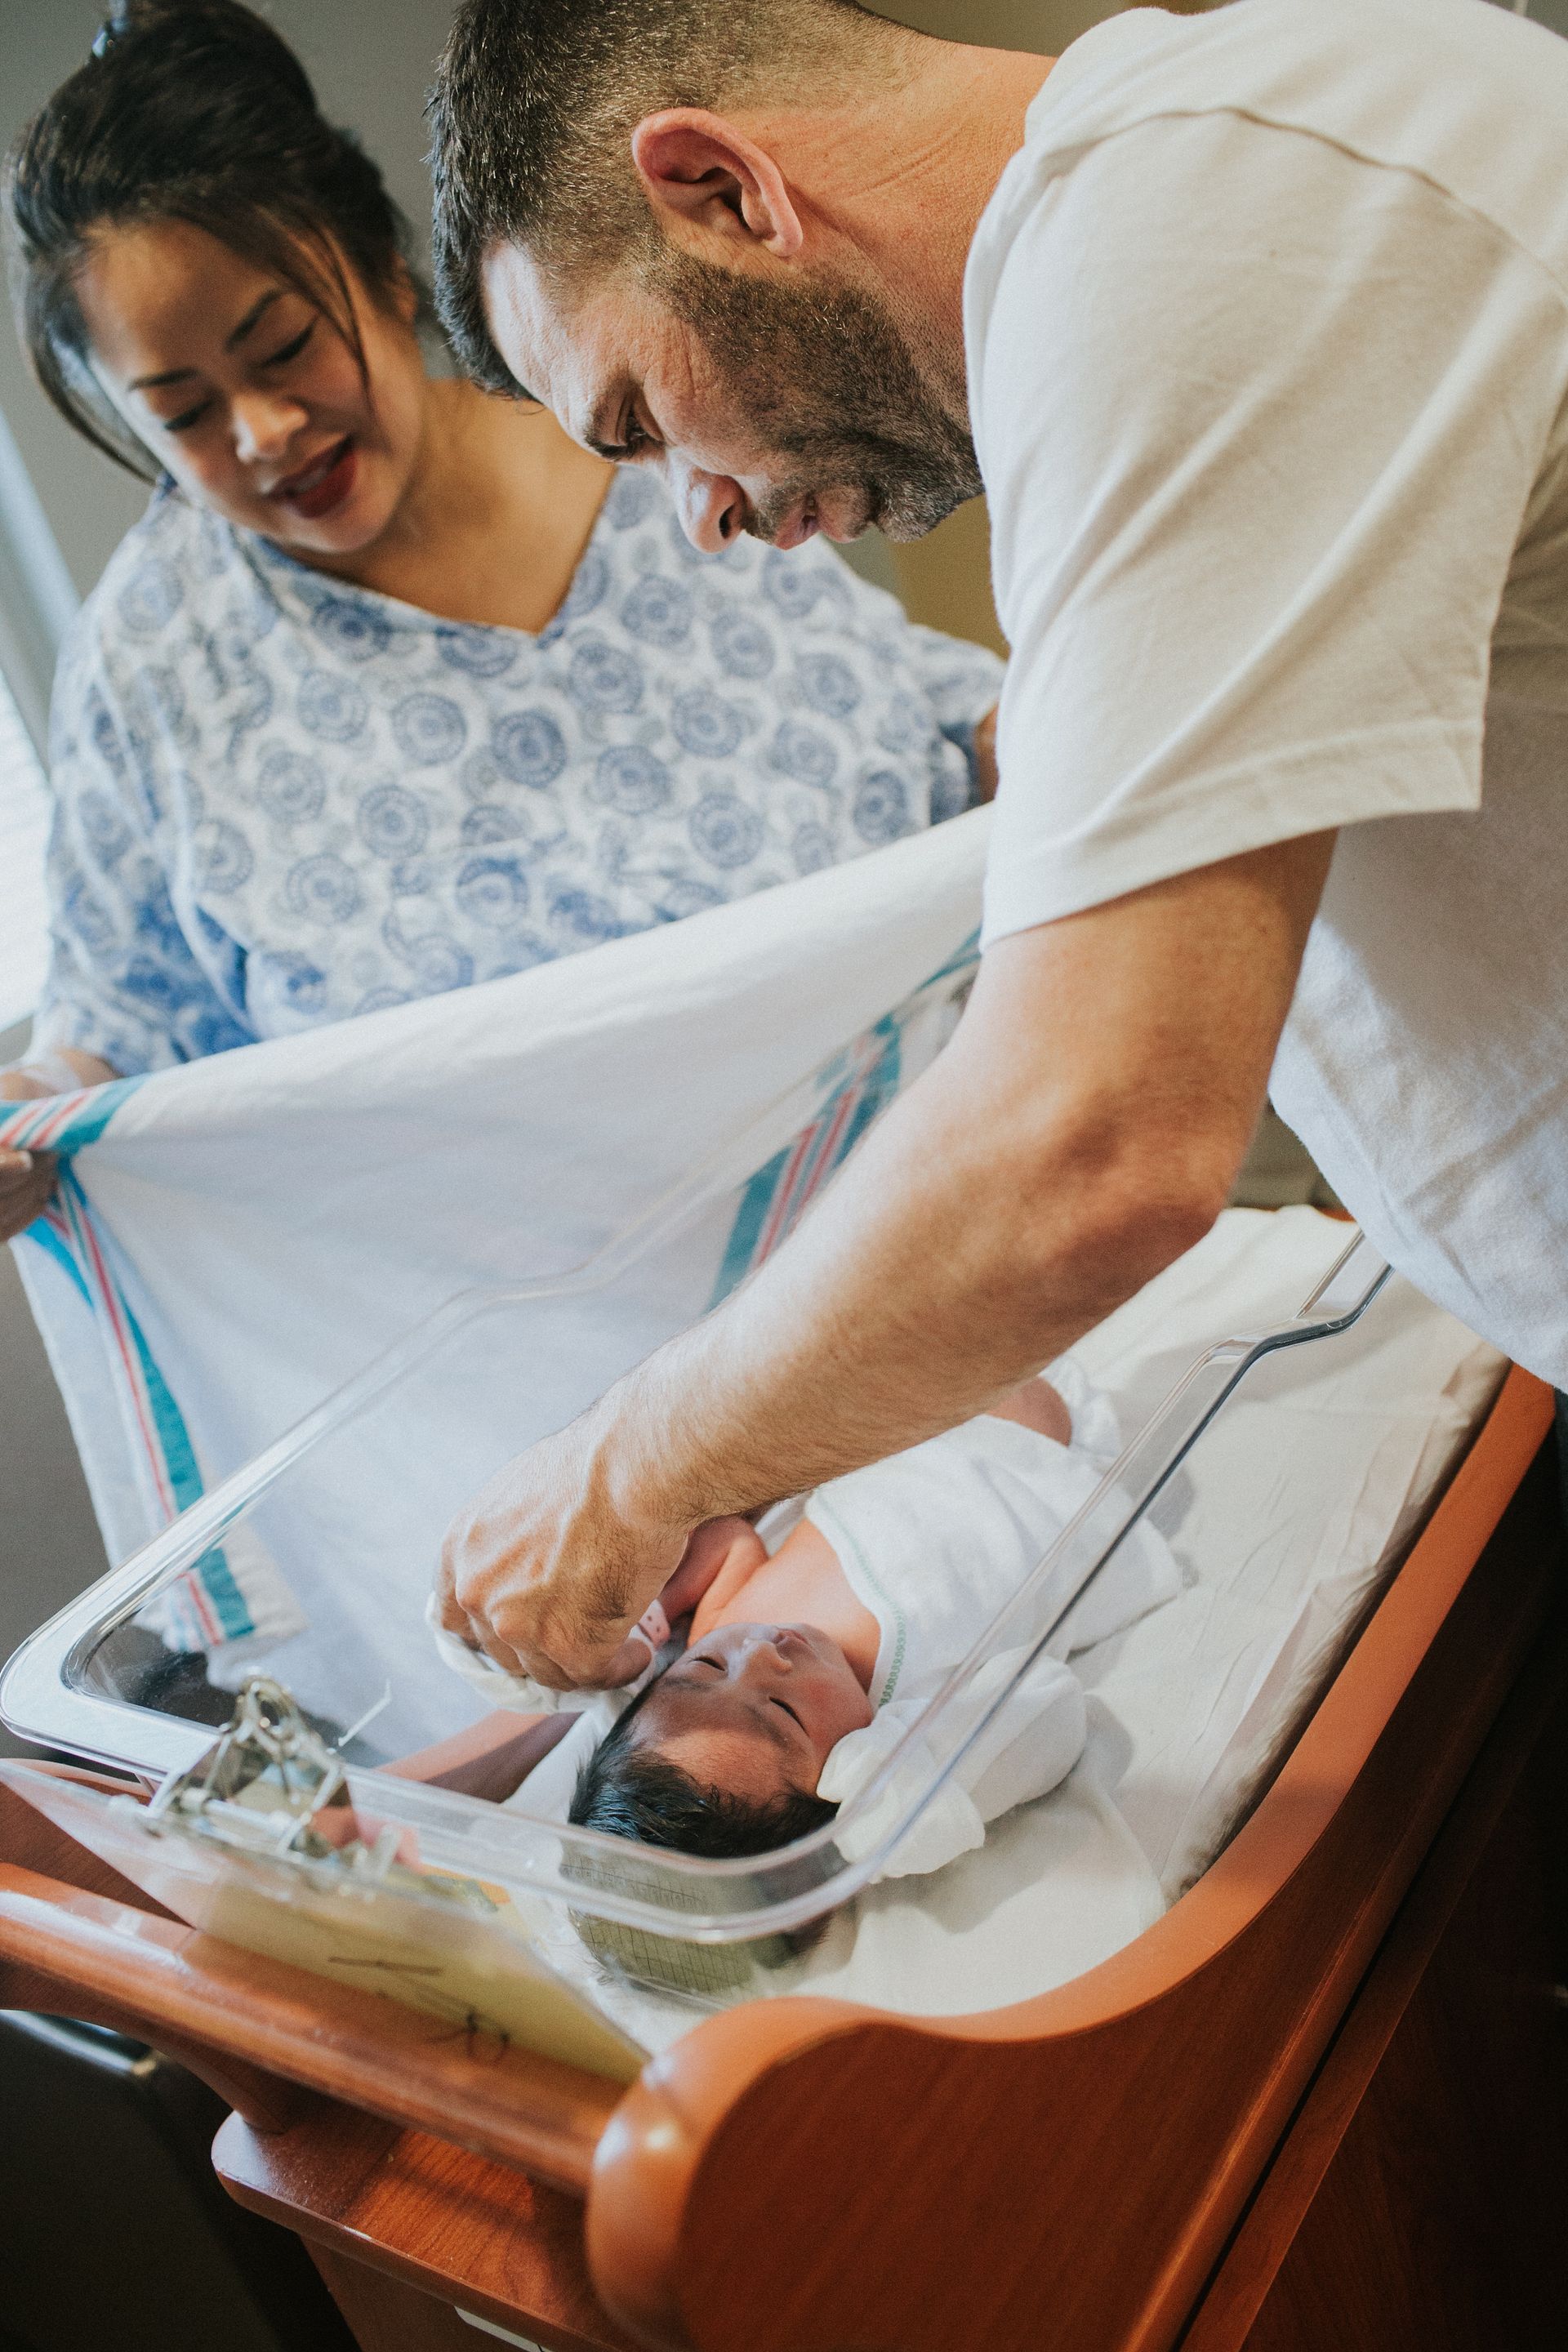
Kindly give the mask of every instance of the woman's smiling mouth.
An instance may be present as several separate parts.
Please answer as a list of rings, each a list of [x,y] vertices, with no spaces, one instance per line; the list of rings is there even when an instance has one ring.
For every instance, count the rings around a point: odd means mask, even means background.
[[[342,503],[352,491],[358,462],[353,436],[347,435],[323,451],[306,467],[287,477],[268,494],[272,500],[284,505],[306,520],[318,520]]]

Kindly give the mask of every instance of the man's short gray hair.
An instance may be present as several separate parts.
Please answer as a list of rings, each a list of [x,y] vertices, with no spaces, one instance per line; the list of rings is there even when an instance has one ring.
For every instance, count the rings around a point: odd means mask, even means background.
[[[464,370],[492,391],[520,391],[490,336],[483,305],[482,264],[496,246],[519,243],[552,272],[605,269],[654,247],[657,231],[628,151],[634,127],[648,113],[682,105],[721,110],[764,97],[782,101],[822,97],[859,74],[873,84],[900,79],[900,54],[921,37],[873,15],[855,0],[464,0],[444,48],[431,100],[437,305]]]

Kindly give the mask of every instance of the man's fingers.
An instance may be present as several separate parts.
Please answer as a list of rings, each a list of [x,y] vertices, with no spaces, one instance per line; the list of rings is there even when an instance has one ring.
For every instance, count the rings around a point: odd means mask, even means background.
[[[637,1678],[650,1664],[652,1652],[648,1641],[639,1637],[626,1640],[595,1668],[592,1679],[596,1685],[606,1688],[617,1688]]]
[[[509,1675],[531,1679],[542,1688],[562,1694],[584,1687],[616,1688],[636,1678],[649,1662],[649,1645],[641,1638],[621,1640],[617,1633],[598,1653],[584,1644],[574,1645],[573,1666],[568,1670],[557,1658],[531,1645],[518,1646],[498,1633],[482,1613],[467,1614],[459,1635]]]
[[[444,1551],[437,1572],[435,1590],[437,1620],[443,1631],[456,1635],[472,1645],[468,1617],[457,1597],[455,1572],[447,1553]]]

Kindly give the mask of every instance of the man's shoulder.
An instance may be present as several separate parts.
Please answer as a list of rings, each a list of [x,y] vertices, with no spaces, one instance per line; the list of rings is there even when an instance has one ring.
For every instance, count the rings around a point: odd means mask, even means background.
[[[1264,173],[1281,136],[1315,138],[1351,163],[1384,168],[1452,196],[1537,252],[1568,244],[1561,191],[1561,126],[1568,101],[1568,40],[1479,0],[1247,0],[1191,16],[1141,7],[1105,20],[1064,51],[1029,110],[1024,142],[1003,174],[976,236],[972,273],[984,278],[1051,187],[1110,142],[1121,144],[1130,173],[1143,169],[1133,131],[1205,116],[1229,116],[1254,134],[1228,150],[1239,172]]]
[[[1380,114],[1415,120],[1434,146],[1492,89],[1546,120],[1568,78],[1568,45],[1544,28],[1479,0],[1234,0],[1193,16],[1142,6],[1109,17],[1067,47],[1027,112],[1024,153],[1066,152],[1161,113],[1257,108],[1258,121],[1310,128],[1333,115],[1349,134],[1377,137]],[[1447,94],[1447,105],[1433,107],[1432,94]]]

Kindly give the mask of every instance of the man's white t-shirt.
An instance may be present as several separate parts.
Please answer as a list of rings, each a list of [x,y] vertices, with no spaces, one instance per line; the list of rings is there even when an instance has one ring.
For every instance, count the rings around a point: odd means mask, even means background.
[[[1086,34],[1051,71],[980,226],[965,278],[965,325],[975,437],[991,504],[997,604],[1014,654],[1001,709],[1001,789],[986,894],[986,942],[1180,873],[1308,832],[1343,827],[1272,1080],[1273,1098],[1380,1247],[1429,1296],[1535,1370],[1568,1383],[1568,43],[1479,0],[1244,0],[1198,19],[1138,9]]]

